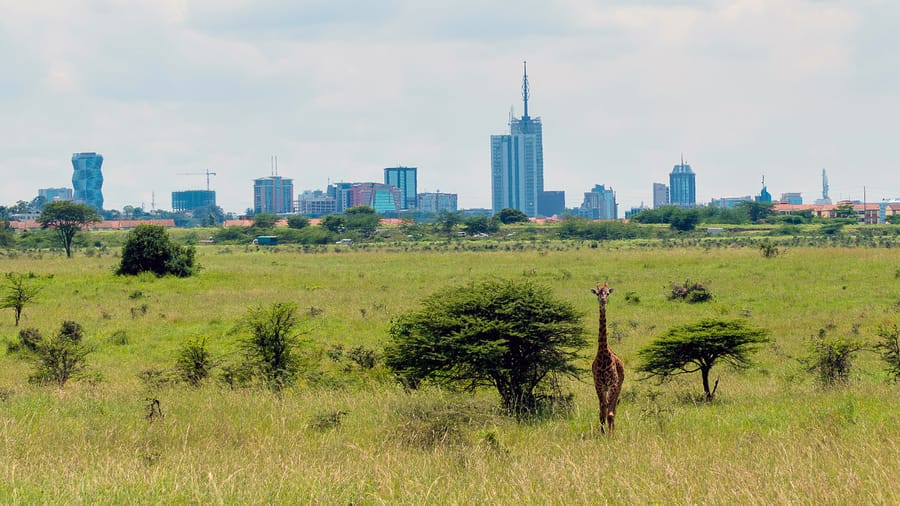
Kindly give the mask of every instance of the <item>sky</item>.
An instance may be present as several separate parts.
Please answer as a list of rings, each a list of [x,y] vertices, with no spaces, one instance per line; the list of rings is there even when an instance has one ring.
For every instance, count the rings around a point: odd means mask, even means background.
[[[821,169],[827,170],[832,200],[900,198],[898,123],[900,105],[900,2],[889,0],[647,0],[613,1],[377,0],[0,0],[0,205],[34,198],[39,188],[70,187],[74,152],[95,151],[104,155],[104,208],[121,209],[127,205],[170,210],[172,191],[206,188],[206,170],[220,207],[239,213],[253,206],[253,179],[272,175],[272,156],[278,156],[277,175],[292,178],[297,193],[339,181],[382,182],[384,167],[418,166],[418,190],[458,193],[460,208],[490,207],[490,135],[507,133],[510,111],[521,116],[522,61],[528,61],[530,115],[542,117],[545,190],[565,190],[567,206],[577,206],[596,183],[615,189],[620,212],[652,201],[652,182],[664,182],[682,156],[696,174],[697,200],[759,194],[763,177],[770,193],[801,192],[806,203],[821,197]]]

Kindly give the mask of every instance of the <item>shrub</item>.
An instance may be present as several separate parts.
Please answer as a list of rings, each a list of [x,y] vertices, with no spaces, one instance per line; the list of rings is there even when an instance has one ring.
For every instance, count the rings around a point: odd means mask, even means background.
[[[24,349],[30,352],[36,352],[38,347],[43,339],[41,332],[35,328],[26,328],[20,330],[18,334],[20,346]]]
[[[900,381],[900,326],[894,325],[889,327],[885,326],[878,330],[878,334],[881,339],[875,346],[876,351],[878,351],[883,361],[887,364],[889,373],[892,377],[894,381]]]
[[[54,338],[40,340],[33,355],[35,362],[35,371],[30,378],[32,382],[43,383],[52,381],[60,388],[71,378],[84,371],[87,365],[86,357],[92,351],[82,343],[82,330],[80,325],[72,321],[64,322],[58,335]]]
[[[143,224],[128,232],[122,251],[121,263],[116,273],[122,275],[135,275],[145,272],[151,272],[159,276],[170,274],[180,277],[190,277],[194,272],[195,247],[189,246],[181,246],[170,241],[168,234],[164,227],[157,225]]]
[[[198,387],[209,376],[214,364],[210,353],[206,346],[206,338],[189,338],[182,346],[176,361],[175,370],[178,377],[183,381],[194,387]]]
[[[863,348],[862,343],[856,340],[842,337],[827,337],[825,329],[820,329],[818,335],[812,338],[809,345],[809,353],[805,360],[808,371],[815,374],[822,385],[828,387],[847,383],[852,364],[856,354]]]
[[[712,299],[712,295],[704,285],[698,282],[693,282],[687,279],[684,284],[673,283],[669,297],[669,301],[679,299],[692,303],[704,302]]]
[[[293,332],[298,323],[295,303],[275,303],[268,307],[258,306],[249,309],[243,323],[249,330],[251,335],[242,344],[247,366],[262,378],[270,388],[278,390],[293,383],[299,364],[296,354],[297,335]]]
[[[287,224],[289,228],[296,229],[302,229],[309,226],[310,222],[309,218],[305,216],[297,215],[292,215],[287,218]]]

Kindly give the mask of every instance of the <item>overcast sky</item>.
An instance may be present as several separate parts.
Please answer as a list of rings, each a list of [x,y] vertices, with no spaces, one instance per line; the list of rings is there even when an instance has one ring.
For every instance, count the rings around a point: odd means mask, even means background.
[[[832,197],[877,200],[900,197],[900,34],[900,2],[892,0],[549,1],[314,0],[0,0],[0,205],[33,198],[39,188],[71,186],[71,153],[92,150],[103,154],[105,209],[130,205],[171,209],[171,191],[205,188],[205,176],[181,174],[215,171],[210,181],[224,210],[241,212],[252,205],[252,180],[271,174],[270,158],[277,154],[279,175],[294,178],[295,192],[325,188],[330,181],[382,181],[385,166],[418,166],[419,190],[458,193],[460,208],[490,207],[490,135],[507,133],[510,107],[520,116],[522,60],[527,60],[532,93],[528,111],[543,120],[545,189],[566,191],[567,206],[576,206],[595,183],[615,189],[621,213],[642,202],[650,204],[653,181],[665,182],[682,153],[696,174],[698,201],[759,193],[762,176],[774,198],[785,192],[801,192],[808,203],[821,195],[821,169],[827,169]]]

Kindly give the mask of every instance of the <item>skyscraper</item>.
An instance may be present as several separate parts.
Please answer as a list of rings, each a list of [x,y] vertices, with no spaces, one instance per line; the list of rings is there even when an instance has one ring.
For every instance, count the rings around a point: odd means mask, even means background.
[[[281,214],[291,212],[293,207],[293,186],[292,179],[274,175],[268,177],[260,178],[254,180],[254,213],[266,213]]]
[[[584,200],[579,210],[580,215],[591,219],[600,220],[613,220],[618,219],[617,212],[617,204],[615,198],[615,194],[612,188],[608,188],[603,185],[597,185],[589,192],[584,192]]]
[[[532,118],[528,115],[529,83],[527,77],[527,67],[524,67],[522,90],[524,110],[521,118],[510,117],[510,135],[491,135],[491,144],[492,207],[495,213],[505,208],[516,208],[531,217],[538,215],[538,201],[543,189],[542,123],[540,117]]]
[[[401,209],[408,210],[416,207],[417,201],[417,167],[404,167],[384,168],[384,183],[400,188],[402,196]]]
[[[669,205],[669,187],[663,183],[653,182],[653,208],[659,208],[663,206]]]
[[[74,153],[72,157],[73,173],[72,180],[74,192],[74,201],[86,204],[98,211],[103,210],[103,200],[102,189],[103,179],[101,168],[103,161],[103,155],[93,152]]]
[[[670,204],[684,208],[692,208],[696,206],[696,196],[695,175],[692,171],[690,165],[684,163],[683,156],[681,162],[675,165],[669,177]]]

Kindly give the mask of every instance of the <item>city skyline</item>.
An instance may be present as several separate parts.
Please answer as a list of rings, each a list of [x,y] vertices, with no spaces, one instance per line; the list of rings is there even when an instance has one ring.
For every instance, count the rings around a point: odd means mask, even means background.
[[[211,187],[224,210],[239,212],[252,207],[252,181],[268,175],[270,156],[279,155],[282,175],[294,179],[295,190],[324,189],[332,181],[379,181],[383,167],[419,167],[419,192],[456,192],[460,208],[491,207],[490,159],[485,139],[506,129],[511,105],[520,116],[521,61],[529,61],[533,105],[548,129],[543,139],[545,188],[566,191],[566,207],[577,207],[584,193],[599,184],[615,188],[620,211],[652,202],[652,183],[664,181],[682,151],[697,176],[697,201],[757,193],[762,175],[773,195],[798,191],[810,203],[821,195],[820,171],[828,170],[831,200],[867,198],[871,201],[900,196],[900,175],[893,168],[900,153],[892,138],[893,119],[900,110],[900,74],[890,58],[900,47],[893,28],[900,19],[900,4],[760,0],[607,2],[600,6],[574,0],[551,5],[531,1],[513,13],[501,2],[476,2],[425,9],[412,4],[377,4],[349,1],[313,5],[274,1],[164,1],[121,4],[82,0],[46,6],[0,0],[0,54],[11,70],[0,75],[0,111],[3,115],[0,170],[6,179],[0,194],[3,205],[36,196],[38,189],[69,186],[72,152],[102,152],[105,209],[141,204],[165,209],[170,192],[203,188],[204,178],[179,174],[216,171]]]

